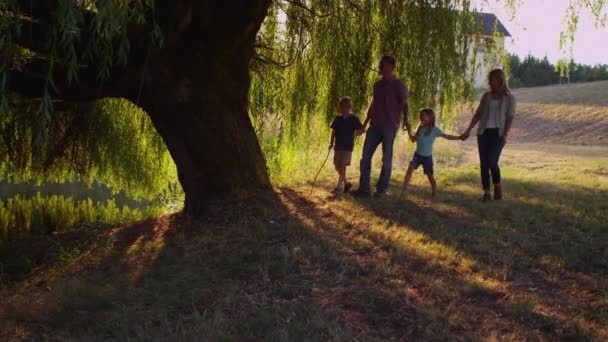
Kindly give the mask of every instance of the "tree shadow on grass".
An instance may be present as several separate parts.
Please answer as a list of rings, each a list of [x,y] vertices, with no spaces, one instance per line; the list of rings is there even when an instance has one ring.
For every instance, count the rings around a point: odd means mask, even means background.
[[[414,228],[428,234],[434,239],[455,246],[461,250],[473,253],[476,260],[491,264],[491,260],[487,259],[487,249],[506,251],[516,249],[521,251],[528,258],[541,263],[540,257],[547,256],[563,260],[564,268],[589,274],[605,274],[608,269],[608,256],[604,247],[608,237],[608,190],[587,188],[572,186],[562,187],[549,183],[508,180],[506,199],[499,202],[481,203],[479,194],[475,192],[463,192],[455,190],[440,190],[439,199],[420,200],[419,193],[426,191],[414,188],[412,201],[406,197],[399,203],[396,195],[388,197],[380,201],[354,199],[359,203],[371,210],[377,215]],[[465,183],[470,181],[469,177],[464,176],[450,180],[451,183]],[[469,242],[483,242],[484,247]]]
[[[550,330],[564,322],[529,310],[530,303],[522,300],[503,310],[501,302],[509,294],[500,288],[488,288],[475,280],[475,271],[461,273],[453,266],[366,225],[370,217],[353,221],[366,208],[348,207],[349,200],[337,199],[329,204],[317,195],[309,196],[307,190],[280,188],[277,194],[250,194],[219,202],[209,208],[207,218],[201,221],[188,221],[176,215],[114,229],[107,234],[108,244],[83,251],[72,264],[38,276],[49,285],[44,289],[28,284],[36,282],[36,275],[13,290],[0,293],[5,304],[0,310],[0,339],[20,337],[25,339],[152,340],[200,339],[211,340],[328,340],[379,339],[468,340],[494,336],[518,339],[565,336]],[[534,331],[538,326],[525,320],[542,321],[545,330]],[[413,205],[410,209],[418,214],[427,211]],[[390,220],[410,222],[397,215]],[[453,244],[449,236],[437,238]],[[368,202],[363,207],[373,207],[377,202]],[[381,216],[386,209],[375,208]]]
[[[264,194],[223,201],[209,208],[207,220],[188,221],[178,216],[165,217],[114,229],[107,234],[110,250],[102,251],[92,248],[79,255],[74,263],[46,274],[33,275],[27,280],[37,282],[36,276],[45,281],[45,289],[23,282],[1,292],[4,304],[0,310],[0,339],[76,339],[99,340],[115,339],[158,340],[193,339],[218,340],[350,340],[358,338],[404,338],[414,335],[416,330],[416,308],[409,298],[388,287],[366,281],[364,274],[371,272],[350,254],[340,252],[353,248],[331,239],[311,221],[288,207],[284,196]],[[362,274],[359,282],[350,281],[353,274]]]
[[[535,319],[524,318],[531,329],[550,330],[561,338],[580,334],[581,326],[565,331],[561,327],[573,321],[587,326],[589,334],[605,338],[608,309],[606,298],[608,291],[608,251],[605,246],[608,239],[608,191],[574,186],[558,186],[550,183],[513,180],[507,180],[507,199],[501,202],[479,203],[479,193],[453,190],[451,183],[477,186],[475,177],[465,175],[450,179],[447,189],[440,190],[440,199],[433,199],[419,193],[426,191],[416,187],[400,202],[395,195],[380,200],[356,199],[351,200],[377,215],[413,231],[417,231],[475,261],[474,271],[484,277],[496,279],[505,284],[504,294],[512,297],[497,313],[504,315],[521,315],[521,308],[538,313],[543,311],[546,316]],[[393,188],[398,188],[398,184],[393,182]]]

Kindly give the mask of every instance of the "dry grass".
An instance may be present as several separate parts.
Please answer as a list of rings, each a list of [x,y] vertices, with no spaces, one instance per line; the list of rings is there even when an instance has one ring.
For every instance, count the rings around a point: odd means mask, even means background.
[[[206,340],[213,341],[254,340],[301,341],[352,340],[495,340],[507,341],[608,340],[608,155],[606,147],[533,143],[519,132],[503,154],[506,200],[488,204],[479,203],[478,177],[473,143],[443,143],[437,155],[438,198],[432,199],[424,176],[415,174],[412,191],[398,202],[400,172],[396,172],[389,197],[359,200],[349,196],[333,197],[329,193],[335,176],[328,170],[313,190],[307,184],[283,186],[271,194],[244,194],[217,202],[209,208],[205,219],[195,222],[173,215],[111,229],[93,229],[45,238],[33,238],[0,246],[0,340]],[[524,114],[526,100],[549,99],[555,88],[542,88],[536,95],[518,91]],[[410,156],[402,141],[396,152],[396,170],[403,170]],[[553,114],[541,112],[535,122]],[[27,267],[14,267],[25,259]]]
[[[362,340],[559,340],[608,340],[608,253],[606,249],[608,213],[608,159],[600,157],[565,157],[559,154],[509,149],[505,153],[507,198],[503,203],[479,204],[475,166],[438,166],[439,198],[431,200],[424,177],[416,173],[413,190],[400,202],[396,199],[398,183],[393,184],[393,195],[380,199],[357,200],[349,196],[334,198],[326,191],[332,186],[329,172],[311,194],[308,185],[282,187],[274,194],[245,194],[235,199],[221,201],[209,209],[207,220],[192,223],[174,215],[101,232],[78,243],[58,237],[54,245],[65,245],[63,256],[42,258],[44,265],[21,279],[6,280],[0,293],[0,340]]]

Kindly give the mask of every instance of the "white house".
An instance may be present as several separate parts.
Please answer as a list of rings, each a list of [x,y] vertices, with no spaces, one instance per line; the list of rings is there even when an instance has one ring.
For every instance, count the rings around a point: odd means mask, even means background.
[[[492,69],[499,68],[504,68],[504,43],[506,37],[511,37],[510,33],[497,17],[491,13],[476,13],[475,17],[481,26],[481,32],[476,33],[469,58],[475,58],[475,63],[469,71],[473,74],[473,82],[476,89],[487,87],[487,75]]]

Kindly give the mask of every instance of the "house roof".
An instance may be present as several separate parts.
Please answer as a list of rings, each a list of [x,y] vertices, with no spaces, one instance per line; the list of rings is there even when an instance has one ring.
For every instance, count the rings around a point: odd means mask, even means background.
[[[481,24],[483,24],[483,33],[486,35],[493,35],[497,33],[507,37],[511,37],[511,34],[509,32],[499,19],[492,13],[475,13],[475,19]]]

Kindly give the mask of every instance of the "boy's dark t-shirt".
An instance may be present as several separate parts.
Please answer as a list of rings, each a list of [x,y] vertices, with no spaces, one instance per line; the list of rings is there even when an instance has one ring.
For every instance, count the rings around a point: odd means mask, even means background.
[[[345,117],[341,115],[336,116],[332,123],[330,127],[335,131],[335,142],[334,149],[340,151],[352,151],[354,146],[355,131],[362,128],[362,124],[358,117],[351,114]]]

